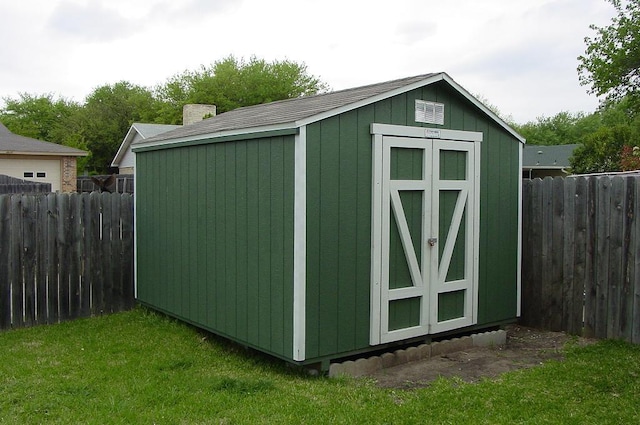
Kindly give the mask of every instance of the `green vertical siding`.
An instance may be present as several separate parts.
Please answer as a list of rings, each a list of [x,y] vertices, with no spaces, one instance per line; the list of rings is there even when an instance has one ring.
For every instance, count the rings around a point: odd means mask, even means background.
[[[291,358],[293,335],[293,263],[294,137],[285,136],[139,152],[137,156],[137,223],[138,297],[142,302],[230,338],[284,358]],[[411,126],[425,126],[414,121],[415,98],[445,103],[445,124],[439,128],[482,132],[484,136],[481,153],[480,214],[479,326],[516,317],[518,177],[518,142],[443,82],[425,87],[307,125],[306,306],[306,360],[335,356],[369,348],[370,312],[372,148],[370,126],[372,122]],[[392,327],[403,327],[417,322],[419,307],[397,302],[390,309]],[[458,316],[463,294],[453,293],[439,300],[444,307],[440,319]],[[454,156],[443,158],[443,177],[453,178],[462,165]],[[421,202],[411,193],[401,195],[410,210]],[[422,167],[416,159],[414,171],[397,178],[409,178]],[[420,222],[409,222],[412,234],[420,231]]]
[[[512,319],[516,315],[518,175],[518,141],[443,82],[409,92],[309,125],[307,129],[307,256],[306,351],[308,359],[365,349],[369,346],[371,245],[372,140],[370,126],[371,122],[412,126],[426,126],[414,121],[415,98],[445,103],[445,125],[435,127],[459,130],[484,132],[481,154],[481,182],[479,302],[478,325]],[[413,309],[402,309],[399,305],[392,320],[399,326],[415,320]],[[454,314],[459,310],[461,294],[454,294],[441,301],[448,306],[443,314]],[[445,162],[460,165],[457,158],[445,158]]]
[[[282,357],[290,358],[292,354],[293,296],[293,238],[294,148],[293,135],[245,141],[206,144],[188,147],[141,152],[137,153],[137,221],[138,299],[144,303],[219,334]]]
[[[490,126],[485,134],[485,138],[491,143],[483,143],[482,151],[480,204],[480,261],[478,323],[488,323],[507,319],[516,316],[516,289],[518,236],[518,192],[520,171],[518,165],[518,144],[514,142],[502,132]]]

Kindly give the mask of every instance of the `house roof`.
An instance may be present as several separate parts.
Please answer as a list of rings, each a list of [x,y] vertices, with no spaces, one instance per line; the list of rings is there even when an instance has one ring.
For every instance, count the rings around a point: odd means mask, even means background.
[[[572,156],[573,152],[580,144],[567,144],[563,145],[530,145],[525,147],[523,151],[523,168],[529,169],[562,169],[570,167],[569,158]]]
[[[135,140],[135,135],[139,134],[143,140],[149,138],[153,137],[171,130],[182,127],[183,126],[178,125],[155,124],[143,123],[133,123],[122,142],[112,162],[111,166],[118,167],[123,159],[130,146],[140,142]]]
[[[502,120],[449,77],[446,73],[431,73],[343,90],[240,108],[149,138],[139,145],[148,146],[217,137],[253,132],[289,129],[299,127],[326,118],[418,88],[444,80],[523,143],[523,138],[512,129]]]
[[[87,156],[88,152],[78,149],[54,143],[42,141],[35,139],[18,135],[11,132],[0,122],[0,154],[44,155],[55,156]]]

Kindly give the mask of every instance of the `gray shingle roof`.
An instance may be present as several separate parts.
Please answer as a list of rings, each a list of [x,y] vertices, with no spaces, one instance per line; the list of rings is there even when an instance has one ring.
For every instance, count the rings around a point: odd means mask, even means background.
[[[138,132],[142,137],[144,139],[146,139],[174,129],[182,127],[181,125],[154,124],[144,123],[133,123],[132,126],[136,128]]]
[[[144,141],[151,142],[189,137],[247,128],[262,127],[291,123],[338,108],[342,107],[406,86],[419,82],[434,76],[439,73],[431,73],[370,85],[332,92],[240,108],[220,114],[214,117],[164,133]]]
[[[523,168],[555,168],[560,169],[570,167],[569,159],[579,144],[566,144],[564,145],[529,145],[524,147],[523,154]]]
[[[0,153],[40,154],[43,155],[78,156],[87,156],[88,152],[58,144],[46,142],[31,138],[18,135],[11,132],[0,122]]]

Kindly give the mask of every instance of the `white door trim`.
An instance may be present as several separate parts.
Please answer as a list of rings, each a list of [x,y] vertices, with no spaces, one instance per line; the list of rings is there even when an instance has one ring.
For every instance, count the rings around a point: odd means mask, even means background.
[[[480,132],[465,131],[445,129],[437,129],[422,127],[414,127],[375,123],[371,123],[371,135],[395,136],[417,138],[442,139],[449,140],[473,142],[482,142],[484,133]]]
[[[370,344],[374,345],[466,326],[477,322],[477,291],[479,231],[480,147],[483,133],[441,129],[439,130],[373,123],[371,127],[373,150],[371,260],[370,331]],[[454,211],[451,227],[459,228],[465,207],[469,213],[465,225],[469,230],[466,243],[473,246],[465,261],[468,272],[466,280],[458,282],[446,282],[446,291],[468,288],[468,279],[472,280],[471,290],[465,296],[465,316],[437,323],[437,309],[429,307],[435,305],[432,300],[438,294],[436,285],[424,288],[430,280],[444,282],[443,271],[438,271],[437,256],[431,255],[428,249],[422,249],[422,258],[418,259],[414,250],[399,195],[400,190],[424,190],[422,247],[431,235],[431,229],[434,224],[432,210],[434,197],[439,195],[440,188],[447,189],[450,185],[452,190],[462,190]],[[388,271],[381,259],[389,257],[389,237],[384,235],[383,227],[395,218],[400,217],[397,222],[403,247],[407,255],[410,273],[414,286],[389,290],[382,287],[388,285]],[[427,149],[423,163],[423,180],[392,180],[388,177],[390,150],[394,136],[403,138],[397,145],[402,147]],[[469,152],[473,161],[467,161],[467,175],[471,181],[438,181],[438,188],[430,178],[437,172],[433,166],[439,162],[433,146],[453,147],[457,145],[461,150]],[[421,303],[420,321],[418,326],[388,331],[388,301],[416,297],[427,296],[426,302]],[[449,237],[443,252],[446,264],[440,264],[444,271],[454,249],[455,238]],[[431,265],[427,271],[422,268],[435,257],[436,266]]]
[[[476,149],[476,143],[453,141],[434,140],[433,153],[433,192],[432,205],[433,211],[439,211],[439,197],[441,191],[457,191],[458,195],[452,216],[451,222],[445,240],[438,242],[444,244],[441,258],[434,254],[432,268],[434,272],[430,281],[430,302],[437,307],[432,309],[429,324],[429,333],[436,333],[471,325],[477,322],[477,259],[479,227],[478,228],[479,209],[477,212],[479,193],[475,189],[479,179],[476,173],[476,156],[480,156]],[[469,153],[466,165],[466,172],[467,180],[440,180],[439,150],[452,150]],[[448,320],[438,321],[437,301],[439,294],[465,290],[464,311],[463,316]],[[466,228],[465,241],[465,276],[462,280],[446,281],[447,274],[458,234],[462,225]],[[439,214],[432,214],[433,229],[440,229]],[[465,208],[468,212],[464,225],[462,219]]]

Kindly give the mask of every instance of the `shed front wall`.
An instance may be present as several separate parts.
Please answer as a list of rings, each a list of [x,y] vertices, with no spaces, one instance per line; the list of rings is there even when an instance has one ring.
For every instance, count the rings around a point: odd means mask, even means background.
[[[286,359],[291,359],[293,334],[293,262],[294,136],[275,137],[138,152],[136,165],[137,297],[140,302],[234,340]]]
[[[369,348],[370,319],[372,170],[372,148],[371,123],[429,127],[482,132],[480,183],[480,227],[478,305],[478,327],[515,318],[517,313],[519,153],[520,142],[445,83],[440,82],[308,125],[307,130],[307,182],[306,345],[306,359],[328,357]],[[443,126],[427,125],[414,122],[415,99],[445,103],[445,122]]]

